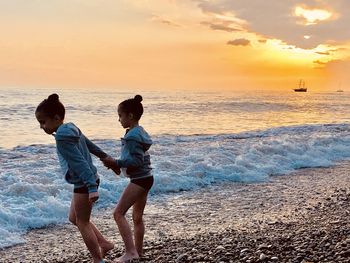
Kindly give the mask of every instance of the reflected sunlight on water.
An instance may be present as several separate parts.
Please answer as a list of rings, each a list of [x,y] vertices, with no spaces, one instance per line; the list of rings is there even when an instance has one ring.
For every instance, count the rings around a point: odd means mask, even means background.
[[[332,123],[343,123],[349,121],[350,111],[349,95],[345,93],[312,93],[298,94],[291,92],[284,93],[248,92],[243,93],[231,92],[156,92],[146,91],[141,93],[144,98],[145,113],[141,120],[141,124],[153,135],[167,134],[172,135],[215,134],[223,134],[294,125]],[[78,125],[86,135],[94,139],[116,139],[125,134],[118,121],[116,110],[118,103],[123,100],[134,96],[136,92],[124,92],[109,90],[56,90],[34,89],[12,90],[1,89],[0,110],[1,114],[0,123],[2,130],[0,137],[0,147],[10,147],[41,143],[53,143],[53,139],[41,131],[34,115],[36,105],[53,92],[57,92],[66,107],[66,122],[71,121]]]

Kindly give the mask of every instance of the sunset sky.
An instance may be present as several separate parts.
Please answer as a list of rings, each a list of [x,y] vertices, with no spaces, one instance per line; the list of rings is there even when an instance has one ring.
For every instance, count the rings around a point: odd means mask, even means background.
[[[0,0],[0,25],[1,31],[0,48],[0,87],[56,87],[97,88],[186,89],[230,90],[270,89],[291,91],[302,77],[312,91],[331,91],[340,88],[346,90],[350,82],[350,0],[234,0],[100,0]]]

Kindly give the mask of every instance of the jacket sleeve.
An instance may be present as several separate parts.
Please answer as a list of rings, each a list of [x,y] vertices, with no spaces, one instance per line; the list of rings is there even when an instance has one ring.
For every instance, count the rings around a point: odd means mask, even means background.
[[[79,150],[76,143],[68,141],[62,140],[57,140],[57,149],[65,160],[66,160],[70,168],[74,173],[78,175],[87,187],[89,193],[97,192],[97,185],[95,175],[91,169],[88,163],[83,156]]]
[[[95,144],[88,139],[85,135],[83,135],[86,142],[88,148],[90,152],[91,153],[98,157],[98,158],[102,159],[108,156],[104,151]]]
[[[143,165],[144,159],[144,154],[145,154],[141,143],[137,141],[133,140],[126,140],[125,145],[125,146],[129,153],[127,159],[123,160],[118,159],[116,162],[119,167],[127,168],[130,167],[139,167]]]

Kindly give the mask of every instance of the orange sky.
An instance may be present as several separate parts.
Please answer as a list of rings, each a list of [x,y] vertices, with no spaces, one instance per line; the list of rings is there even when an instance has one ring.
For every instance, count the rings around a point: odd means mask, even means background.
[[[2,35],[0,42],[0,87],[52,87],[170,89],[272,89],[290,91],[298,82],[300,78],[304,78],[311,91],[331,91],[341,86],[345,91],[350,80],[350,29],[345,7],[350,7],[349,1],[344,0],[322,1],[272,1],[262,7],[257,0],[247,1],[240,0],[232,1],[224,0],[212,1],[190,0],[121,0],[117,1],[75,0],[28,1],[22,0],[0,1],[0,28]]]

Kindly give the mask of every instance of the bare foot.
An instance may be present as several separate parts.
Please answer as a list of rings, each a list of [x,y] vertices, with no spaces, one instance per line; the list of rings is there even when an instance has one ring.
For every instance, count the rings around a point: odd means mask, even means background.
[[[108,252],[114,248],[114,244],[110,242],[107,241],[107,242],[100,245],[102,256],[104,258]]]
[[[116,263],[126,263],[132,261],[134,259],[138,259],[139,257],[140,256],[136,253],[125,253],[125,254],[117,259]]]

